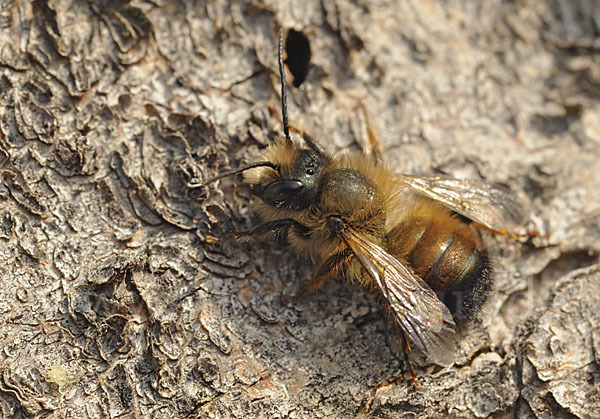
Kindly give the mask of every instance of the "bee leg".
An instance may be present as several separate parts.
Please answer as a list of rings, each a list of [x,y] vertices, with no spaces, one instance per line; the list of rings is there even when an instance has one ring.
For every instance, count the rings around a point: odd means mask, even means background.
[[[539,232],[535,231],[522,234],[511,232],[504,229],[500,230],[496,230],[488,227],[482,224],[473,221],[472,225],[477,228],[494,234],[506,236],[514,240],[526,239],[539,236]]]
[[[408,337],[404,332],[403,334],[404,352],[406,363],[410,372],[412,381],[414,387],[422,387],[417,379],[417,378],[411,363],[410,358],[411,349]]]
[[[379,393],[387,390],[386,389],[396,384],[402,378],[402,374],[397,376],[387,377],[374,386],[371,392],[370,397],[361,413],[366,414],[370,411]],[[402,333],[401,338],[403,341],[403,350],[406,363],[411,374],[412,383],[415,388],[419,388],[422,386],[417,379],[410,360],[411,349],[408,338],[405,333]]]
[[[366,127],[369,144],[369,153],[372,157],[377,163],[384,163],[383,154],[379,140],[376,133],[371,124],[369,116],[366,107],[363,102],[359,99],[359,106],[362,110],[365,120]]]
[[[331,256],[319,265],[309,282],[302,290],[299,294],[293,295],[284,295],[281,297],[283,302],[285,303],[303,298],[317,289],[330,279],[338,277],[352,256],[352,252],[345,250]]]
[[[281,219],[259,225],[250,230],[231,233],[219,238],[208,235],[206,237],[206,242],[211,243],[232,241],[241,242],[246,242],[253,237],[261,241],[267,241],[277,239],[283,230],[291,227],[297,229],[300,234],[304,234],[309,230],[305,226],[292,219]]]

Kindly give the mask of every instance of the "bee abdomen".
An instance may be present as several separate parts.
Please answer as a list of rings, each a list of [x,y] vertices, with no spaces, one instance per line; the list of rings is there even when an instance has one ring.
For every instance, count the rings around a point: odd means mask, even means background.
[[[450,216],[441,216],[435,220],[428,217],[412,218],[394,228],[386,237],[387,250],[395,256],[405,261],[440,297],[452,314],[457,325],[461,326],[475,317],[487,299],[492,284],[491,265],[486,252],[481,248],[479,235],[468,225]]]
[[[423,278],[438,294],[451,313],[457,325],[461,326],[476,316],[487,299],[491,286],[491,266],[487,253],[483,250],[477,250],[469,239],[456,232],[449,237],[444,244],[445,248],[441,251]]]
[[[488,256],[485,251],[480,251],[474,250],[470,257],[469,261],[464,270],[446,289],[436,290],[444,303],[450,310],[456,323],[459,327],[474,319],[481,310],[482,306],[486,302],[492,287],[492,267]]]

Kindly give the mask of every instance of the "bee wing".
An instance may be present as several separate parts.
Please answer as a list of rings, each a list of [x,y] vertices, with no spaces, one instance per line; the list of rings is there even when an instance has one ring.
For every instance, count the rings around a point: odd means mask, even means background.
[[[455,324],[451,314],[447,308],[428,285],[408,268],[378,245],[364,239],[349,227],[345,227],[340,233],[343,239],[373,279],[385,297],[396,321],[412,344],[419,348],[431,361],[441,365],[448,365],[452,363],[454,358]]]
[[[507,189],[497,186],[492,186],[480,181],[472,180],[451,179],[438,177],[426,177],[406,175],[396,175],[399,181],[413,190],[446,206],[452,210],[492,230],[503,233],[511,232],[524,221],[527,206],[513,193]]]

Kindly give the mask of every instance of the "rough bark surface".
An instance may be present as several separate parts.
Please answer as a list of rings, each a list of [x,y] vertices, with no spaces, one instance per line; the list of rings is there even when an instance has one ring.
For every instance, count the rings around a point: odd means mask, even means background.
[[[7,0],[0,5],[0,417],[41,417],[395,417],[600,417],[600,7],[595,0],[432,1],[225,1]],[[219,172],[253,160],[282,129],[266,106],[279,106],[276,35],[280,27],[304,33],[312,51],[306,80],[290,88],[289,118],[332,150],[359,150],[365,142],[365,121],[358,103],[363,101],[381,141],[388,165],[398,172],[482,179],[524,192],[530,204],[528,229],[541,235],[526,242],[487,236],[490,252],[496,262],[496,290],[481,319],[457,340],[457,363],[452,367],[419,369],[421,388],[414,388],[405,372],[399,335],[373,292],[335,281],[304,300],[283,304],[279,296],[299,291],[314,268],[286,250],[258,243],[211,245],[203,237],[254,226],[250,191],[236,178],[224,180],[206,192],[189,186]],[[302,42],[287,50],[291,70],[302,71]]]

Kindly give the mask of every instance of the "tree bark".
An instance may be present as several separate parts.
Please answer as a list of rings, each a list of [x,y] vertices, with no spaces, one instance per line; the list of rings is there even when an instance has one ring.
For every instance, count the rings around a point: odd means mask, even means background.
[[[334,0],[295,2],[255,1],[5,1],[0,7],[0,337],[0,407],[3,417],[490,417],[600,417],[600,72],[600,8],[594,0],[389,2]],[[292,124],[303,128],[330,151],[360,151],[366,143],[365,105],[390,168],[400,173],[434,174],[499,183],[527,196],[529,221],[522,229],[540,233],[528,241],[489,236],[484,237],[495,263],[495,291],[480,320],[458,336],[454,366],[417,368],[420,387],[413,388],[403,360],[400,335],[375,293],[343,282],[332,282],[302,300],[283,303],[280,296],[298,293],[315,268],[285,248],[251,241],[246,244],[210,244],[205,238],[256,226],[251,193],[239,178],[226,178],[207,189],[192,186],[220,172],[252,162],[283,130],[268,106],[280,109],[276,38],[280,27],[288,31],[289,114]]]

